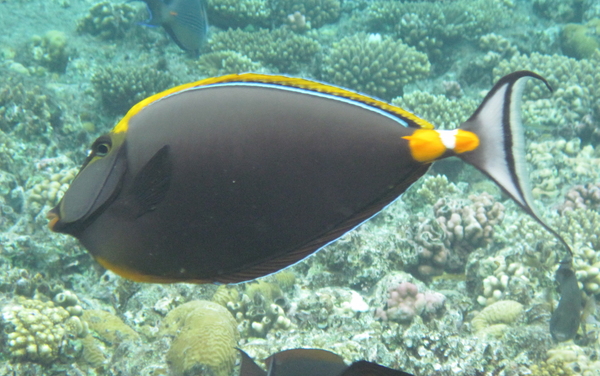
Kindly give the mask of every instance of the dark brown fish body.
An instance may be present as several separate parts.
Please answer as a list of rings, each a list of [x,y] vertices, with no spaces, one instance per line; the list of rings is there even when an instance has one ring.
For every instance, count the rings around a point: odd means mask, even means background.
[[[524,163],[523,139],[517,104],[526,78],[539,76],[526,71],[514,73],[500,80],[490,92],[474,115],[455,131],[434,130],[431,124],[402,109],[350,91],[302,79],[252,74],[223,76],[177,87],[146,99],[133,107],[113,131],[97,139],[87,160],[58,206],[49,213],[52,230],[76,236],[101,265],[138,282],[240,282],[275,272],[304,258],[372,216],[395,199],[428,170],[431,162],[454,154],[477,167],[493,179],[524,209],[548,229],[533,210]]]
[[[148,107],[130,120],[126,144],[128,167],[124,177],[122,191],[112,204],[79,235],[81,241],[92,253],[120,265],[129,265],[159,276],[193,279],[200,275],[209,280],[250,271],[249,267],[288,254],[296,261],[306,255],[296,250],[324,244],[341,235],[340,230],[353,227],[378,211],[399,195],[427,170],[428,166],[412,160],[408,148],[398,148],[399,142],[413,131],[382,115],[339,101],[324,101],[320,97],[307,98],[303,93],[270,89],[259,90],[241,87],[198,90],[188,93],[185,99],[174,97],[166,98]],[[170,188],[161,205],[139,217],[132,181],[152,156],[165,145],[169,145],[172,168]],[[226,102],[239,104],[234,108],[223,107]]]

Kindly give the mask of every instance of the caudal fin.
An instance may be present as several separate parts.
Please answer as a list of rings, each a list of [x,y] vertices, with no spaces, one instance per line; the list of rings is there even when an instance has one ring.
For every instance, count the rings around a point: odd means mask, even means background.
[[[525,162],[525,148],[524,133],[521,118],[521,103],[522,93],[527,79],[535,78],[544,82],[548,89],[552,90],[547,81],[538,74],[528,71],[517,71],[500,79],[486,96],[477,110],[460,128],[474,133],[478,136],[480,144],[476,149],[457,155],[464,161],[476,167],[492,179],[518,204],[539,223],[562,242],[571,255],[571,249],[561,236],[541,219],[535,209]]]

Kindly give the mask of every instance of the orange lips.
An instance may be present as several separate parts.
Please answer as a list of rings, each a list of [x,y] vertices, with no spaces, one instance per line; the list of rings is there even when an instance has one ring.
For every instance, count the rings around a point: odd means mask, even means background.
[[[48,226],[51,231],[54,231],[54,227],[56,223],[60,220],[60,218],[55,212],[51,211],[49,211],[46,216],[49,220]]]

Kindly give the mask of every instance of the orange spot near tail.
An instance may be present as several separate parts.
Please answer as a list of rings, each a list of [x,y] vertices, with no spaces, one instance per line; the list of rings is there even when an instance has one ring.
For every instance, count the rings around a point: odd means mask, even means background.
[[[412,135],[403,137],[402,138],[409,140],[409,145],[412,157],[417,161],[422,162],[432,162],[443,155],[447,150],[440,138],[438,131],[434,130],[420,129],[416,129]]]

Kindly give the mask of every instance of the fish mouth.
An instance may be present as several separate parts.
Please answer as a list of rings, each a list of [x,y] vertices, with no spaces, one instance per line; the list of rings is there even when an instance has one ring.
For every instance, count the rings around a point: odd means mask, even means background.
[[[49,211],[46,216],[48,219],[49,220],[48,227],[51,231],[55,232],[54,228],[56,224],[60,219],[60,217],[53,209]]]

